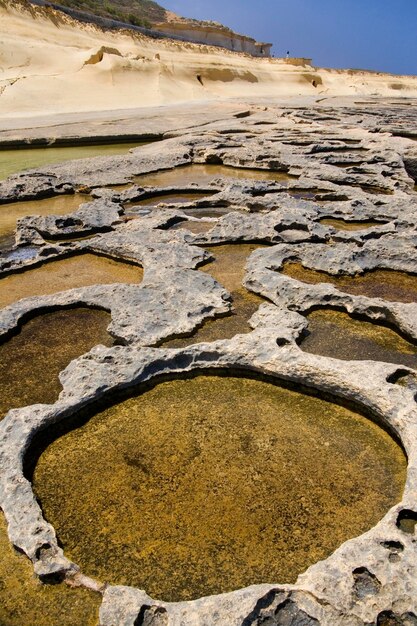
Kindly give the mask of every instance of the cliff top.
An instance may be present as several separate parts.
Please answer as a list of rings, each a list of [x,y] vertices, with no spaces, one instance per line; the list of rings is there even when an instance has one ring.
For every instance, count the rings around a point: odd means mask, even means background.
[[[176,15],[167,11],[155,1],[151,0],[56,0],[57,4],[94,15],[124,22],[139,26],[150,27],[153,23],[170,21]]]
[[[215,29],[230,33],[234,32],[232,29],[216,21],[205,21],[192,18],[185,18],[174,13],[166,9],[153,0],[51,0],[54,4],[80,11],[96,16],[107,18],[134,25],[149,28],[154,25],[166,23],[189,24],[192,26],[200,26],[210,29]]]

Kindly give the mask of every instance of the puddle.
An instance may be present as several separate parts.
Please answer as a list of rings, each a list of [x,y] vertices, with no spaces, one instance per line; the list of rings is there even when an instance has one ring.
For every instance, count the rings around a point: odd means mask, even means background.
[[[216,246],[203,246],[207,251],[215,257],[215,261],[200,267],[199,270],[209,274],[231,293],[234,310],[230,315],[207,321],[192,336],[173,339],[164,343],[163,347],[174,348],[184,347],[196,343],[230,338],[237,334],[247,333],[252,330],[248,324],[250,318],[265,300],[259,296],[248,291],[242,284],[245,274],[245,266],[250,255],[254,250],[268,246],[260,244],[228,244]]]
[[[343,162],[329,162],[325,163],[328,165],[332,165],[341,169],[347,169],[351,167],[360,167],[365,165],[366,163],[363,161],[347,161]]]
[[[215,260],[200,267],[199,270],[208,273],[225,287],[231,293],[235,292],[242,288],[242,284],[245,274],[245,266],[249,257],[255,250],[269,247],[268,245],[257,243],[239,243],[235,244],[230,244],[211,246],[204,246],[204,249],[214,257]]]
[[[139,200],[129,203],[125,203],[124,206],[127,215],[129,215],[129,208],[140,206],[140,207],[147,206],[154,207],[161,203],[168,204],[177,204],[193,202],[208,197],[213,194],[207,193],[173,193],[171,194],[159,194],[143,200]]]
[[[254,180],[266,180],[284,182],[296,179],[298,177],[291,176],[286,173],[260,169],[252,169],[238,168],[220,165],[205,165],[195,164],[138,176],[134,176],[134,182],[139,185],[146,186],[165,187],[187,185],[194,183],[201,185],[211,183],[213,179],[221,177]]]
[[[205,217],[209,217],[218,218],[232,211],[236,211],[238,209],[231,207],[213,207],[209,209],[203,208],[188,209],[184,208],[183,212],[188,216],[200,218]]]
[[[82,203],[90,202],[91,197],[87,195],[74,194],[70,195],[57,196],[46,199],[23,202],[17,202],[0,205],[0,251],[11,247],[14,243],[14,234],[17,219],[30,215],[46,216],[49,215],[64,215],[76,211]]]
[[[203,222],[187,221],[183,221],[176,224],[169,229],[172,230],[186,230],[195,234],[204,234],[213,228],[217,224],[214,222]]]
[[[72,360],[85,353],[97,344],[113,345],[113,340],[106,330],[111,320],[110,314],[104,311],[80,307],[72,309],[62,310],[39,315],[24,324],[19,334],[13,336],[0,346],[0,417],[4,416],[9,409],[40,403],[55,403],[62,388],[57,376]]]
[[[309,284],[328,283],[333,285],[341,291],[355,295],[361,295],[373,298],[381,298],[389,301],[409,303],[413,302],[417,302],[417,276],[401,272],[390,270],[381,270],[367,271],[363,275],[349,276],[334,276],[322,271],[313,270],[304,268],[301,263],[287,262],[282,269],[282,273],[290,277]]]
[[[381,325],[361,320],[353,319],[345,313],[327,309],[319,309],[307,315],[309,323],[308,329],[309,333],[300,345],[303,350],[310,353],[346,360],[374,360],[402,364],[417,370],[417,346],[410,343],[404,339],[394,331]]]
[[[52,523],[68,557],[81,566],[83,573],[114,584],[137,586],[154,597],[174,602],[225,592],[256,583],[291,583],[310,565],[330,555],[343,542],[368,530],[400,499],[405,482],[406,460],[402,451],[387,433],[365,418],[345,408],[264,382],[248,378],[202,376],[162,383],[94,415],[87,423],[53,441],[41,455],[34,472],[34,488],[48,522]]]
[[[97,284],[128,283],[139,283],[143,276],[143,270],[137,266],[92,254],[83,254],[45,263],[38,267],[21,272],[7,275],[0,279],[0,308],[25,297],[44,295],[79,287]]]
[[[322,224],[333,227],[340,230],[351,231],[361,230],[365,229],[379,226],[388,223],[387,221],[367,221],[351,220],[347,221],[342,219],[332,218],[325,218],[318,221]]]
[[[0,180],[26,169],[39,168],[47,165],[60,163],[68,160],[86,158],[100,156],[111,156],[126,153],[132,148],[134,148],[149,142],[137,142],[135,143],[107,144],[97,145],[71,146],[12,149],[0,149]]]
[[[280,191],[284,192],[293,197],[297,199],[308,200],[323,200],[334,201],[348,199],[339,193],[323,189],[317,188],[310,188],[306,189],[300,188],[295,188],[287,189],[285,188]],[[267,195],[262,193],[261,195]]]
[[[293,197],[299,199],[310,200],[314,200],[318,194],[324,194],[328,192],[326,190],[314,189],[291,189],[286,192]]]
[[[7,536],[6,523],[3,515],[0,510],[0,625],[5,626],[21,626],[25,624],[44,626],[81,626],[96,626],[98,619],[98,613],[101,602],[101,596],[85,589],[72,589],[64,584],[54,585],[46,585],[40,584],[33,574],[33,567],[28,558],[14,550]]]
[[[18,262],[23,262],[33,260],[37,257],[39,251],[39,247],[27,245],[29,246],[21,246],[11,250],[5,252],[1,255],[1,259],[4,264],[8,263],[10,264]]]

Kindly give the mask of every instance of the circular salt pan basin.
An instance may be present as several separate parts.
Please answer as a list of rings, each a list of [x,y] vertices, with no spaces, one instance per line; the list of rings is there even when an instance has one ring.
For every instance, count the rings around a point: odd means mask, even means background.
[[[401,449],[385,431],[366,418],[341,406],[255,379],[201,375],[193,378],[163,382],[92,416],[87,422],[52,442],[40,456],[33,475],[34,488],[47,520],[53,524],[67,556],[79,564],[85,574],[116,584],[125,584],[145,589],[150,595],[168,601],[185,600],[232,590],[256,583],[292,583],[309,565],[327,557],[345,541],[371,528],[401,497],[406,475],[406,460]]]

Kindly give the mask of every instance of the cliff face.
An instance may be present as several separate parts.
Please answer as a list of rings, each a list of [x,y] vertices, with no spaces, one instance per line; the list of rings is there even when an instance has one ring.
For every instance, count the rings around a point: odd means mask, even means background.
[[[358,94],[393,96],[417,96],[417,78],[367,72],[318,69],[303,65],[297,66],[284,60],[255,58],[220,48],[176,41],[152,39],[129,30],[105,31],[91,24],[82,24],[64,14],[45,7],[37,7],[20,0],[0,0],[0,21],[2,28],[0,51],[3,72],[0,82],[0,105],[2,117],[37,115],[58,112],[94,111],[131,108],[181,102],[222,98],[305,95],[335,95]]]
[[[182,20],[155,24],[154,28],[158,31],[197,43],[223,47],[229,50],[233,51],[246,53],[258,57],[270,57],[272,44],[266,43],[256,42],[253,38],[233,32],[219,24],[203,22]]]

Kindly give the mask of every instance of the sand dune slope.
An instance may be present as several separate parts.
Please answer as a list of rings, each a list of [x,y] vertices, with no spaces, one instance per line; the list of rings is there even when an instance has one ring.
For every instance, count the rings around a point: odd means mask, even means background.
[[[31,6],[23,0],[0,0],[0,113],[3,118],[51,113],[118,109],[160,105],[185,101],[210,100],[217,98],[296,95],[346,95],[417,96],[417,78],[369,72],[321,69],[291,65],[280,59],[259,59],[213,47],[163,40],[151,39],[130,31],[104,31],[92,25],[81,24],[67,16],[49,9]]]

